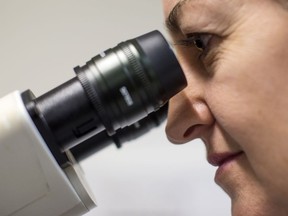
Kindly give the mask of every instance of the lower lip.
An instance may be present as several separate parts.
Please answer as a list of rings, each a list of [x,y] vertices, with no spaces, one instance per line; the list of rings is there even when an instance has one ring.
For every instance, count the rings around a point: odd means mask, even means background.
[[[220,166],[219,167],[216,172],[215,177],[215,181],[218,182],[219,182],[223,175],[229,171],[229,169],[233,163],[235,163],[243,154],[243,152],[238,154],[226,161]]]

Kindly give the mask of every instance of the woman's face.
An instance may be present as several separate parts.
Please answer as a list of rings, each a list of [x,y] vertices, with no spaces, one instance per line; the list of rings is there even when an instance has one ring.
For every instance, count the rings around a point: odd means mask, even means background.
[[[233,215],[282,215],[281,207],[288,206],[288,81],[288,13],[278,1],[274,0],[163,0],[163,4],[167,27],[171,35],[178,58],[188,81],[188,86],[170,101],[166,132],[169,140],[175,143],[185,143],[200,137],[206,145],[208,162],[219,167],[214,179],[228,194],[231,198]]]

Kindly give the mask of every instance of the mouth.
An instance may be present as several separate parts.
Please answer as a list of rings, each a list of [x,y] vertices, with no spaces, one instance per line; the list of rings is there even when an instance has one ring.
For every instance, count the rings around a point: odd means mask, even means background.
[[[215,153],[208,156],[208,161],[211,165],[216,166],[218,166],[218,168],[215,175],[215,181],[218,182],[220,178],[228,169],[229,165],[237,160],[240,156],[244,154],[243,150],[238,152],[232,153],[226,152],[228,153]]]

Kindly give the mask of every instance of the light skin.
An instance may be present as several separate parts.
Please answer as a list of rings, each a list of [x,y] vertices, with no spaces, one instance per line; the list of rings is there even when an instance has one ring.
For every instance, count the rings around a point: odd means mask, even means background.
[[[188,82],[188,86],[182,91],[170,100],[166,131],[168,139],[172,142],[178,144],[187,143],[197,138],[201,138],[206,145],[208,162],[219,167],[215,180],[232,199],[232,216],[261,216],[288,215],[288,83],[288,13],[285,0],[162,0],[167,27],[178,58]]]

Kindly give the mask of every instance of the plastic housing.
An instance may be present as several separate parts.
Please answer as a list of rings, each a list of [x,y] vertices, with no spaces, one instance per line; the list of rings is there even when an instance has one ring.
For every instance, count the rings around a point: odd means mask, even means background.
[[[0,174],[0,216],[32,216],[36,215],[47,216],[75,216],[82,215],[87,212],[95,206],[95,201],[92,194],[86,184],[83,175],[71,155],[67,154],[71,161],[65,168],[61,168],[58,164],[43,140],[25,108],[21,98],[20,93],[16,91],[0,99]]]

